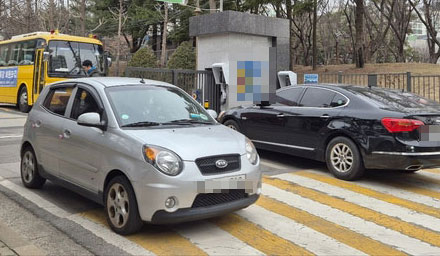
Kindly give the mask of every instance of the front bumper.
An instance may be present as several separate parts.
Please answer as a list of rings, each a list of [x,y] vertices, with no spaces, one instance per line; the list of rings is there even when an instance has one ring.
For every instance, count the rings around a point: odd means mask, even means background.
[[[166,175],[156,170],[151,170],[143,173],[143,175],[136,180],[132,180],[132,184],[135,191],[140,215],[143,221],[155,223],[173,223],[208,218],[237,210],[248,206],[256,201],[261,190],[261,173],[259,165],[251,165],[245,155],[241,155],[241,166],[240,170],[227,173],[208,175],[202,175],[195,162],[185,160],[183,172],[174,177]],[[196,198],[199,194],[217,193],[229,189],[244,189],[248,196],[230,202],[207,206],[192,208]],[[176,198],[176,206],[170,209],[165,206],[165,201],[171,197]],[[216,180],[238,176],[245,176],[245,180],[216,181]]]
[[[246,198],[231,202],[216,205],[207,207],[194,208],[190,208],[180,209],[174,212],[168,212],[164,210],[157,211],[152,218],[151,223],[156,224],[171,224],[175,223],[186,222],[210,218],[222,215],[242,209],[247,207],[252,204],[256,202],[259,197],[259,194],[254,194]]]
[[[407,170],[417,170],[423,168],[431,168],[440,166],[440,151],[430,152],[396,152],[376,151],[371,152],[373,153],[364,156],[364,164],[367,169],[384,169]]]

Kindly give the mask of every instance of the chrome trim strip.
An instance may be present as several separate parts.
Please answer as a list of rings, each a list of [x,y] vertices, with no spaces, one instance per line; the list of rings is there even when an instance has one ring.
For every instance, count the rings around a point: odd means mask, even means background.
[[[254,142],[258,143],[267,144],[271,145],[284,147],[298,149],[303,150],[314,151],[315,149],[313,148],[297,146],[284,144],[269,142],[262,141],[256,140],[251,140]]]
[[[389,155],[409,156],[433,156],[440,155],[440,151],[434,152],[391,152],[377,151],[373,151],[372,154]]]

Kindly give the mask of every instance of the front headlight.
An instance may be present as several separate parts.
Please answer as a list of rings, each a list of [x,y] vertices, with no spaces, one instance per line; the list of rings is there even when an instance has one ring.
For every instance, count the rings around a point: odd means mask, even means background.
[[[258,154],[254,145],[247,137],[246,139],[246,143],[245,148],[246,150],[246,154],[249,161],[252,165],[256,165],[258,160]]]
[[[156,146],[146,145],[143,150],[144,156],[146,161],[154,166],[159,170],[165,174],[172,176],[176,176],[182,171],[183,167],[183,163],[179,156],[173,152],[169,150]]]

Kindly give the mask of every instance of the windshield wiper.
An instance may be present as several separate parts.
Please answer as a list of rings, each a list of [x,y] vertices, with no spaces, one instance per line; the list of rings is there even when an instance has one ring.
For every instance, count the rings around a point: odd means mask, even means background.
[[[202,121],[191,119],[180,119],[178,120],[174,120],[169,122],[163,123],[161,124],[165,125],[172,124],[184,125],[199,124],[211,124],[211,122]]]
[[[143,122],[138,122],[126,124],[121,126],[122,127],[142,127],[157,126],[162,124],[156,122],[142,121]]]

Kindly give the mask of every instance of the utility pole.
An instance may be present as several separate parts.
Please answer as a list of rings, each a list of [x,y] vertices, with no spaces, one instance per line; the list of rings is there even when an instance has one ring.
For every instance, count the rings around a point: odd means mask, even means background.
[[[312,69],[315,70],[316,70],[317,66],[317,0],[314,0],[313,7],[313,47],[313,54]]]
[[[116,65],[116,76],[119,76],[120,56],[120,52],[121,44],[120,40],[122,27],[122,22],[123,4],[123,0],[119,0],[119,6],[118,25],[118,33],[117,46]]]
[[[161,66],[162,67],[164,67],[166,62],[166,49],[167,33],[168,15],[168,3],[166,2],[164,2],[164,22],[163,27],[162,44],[161,61],[160,60]]]

